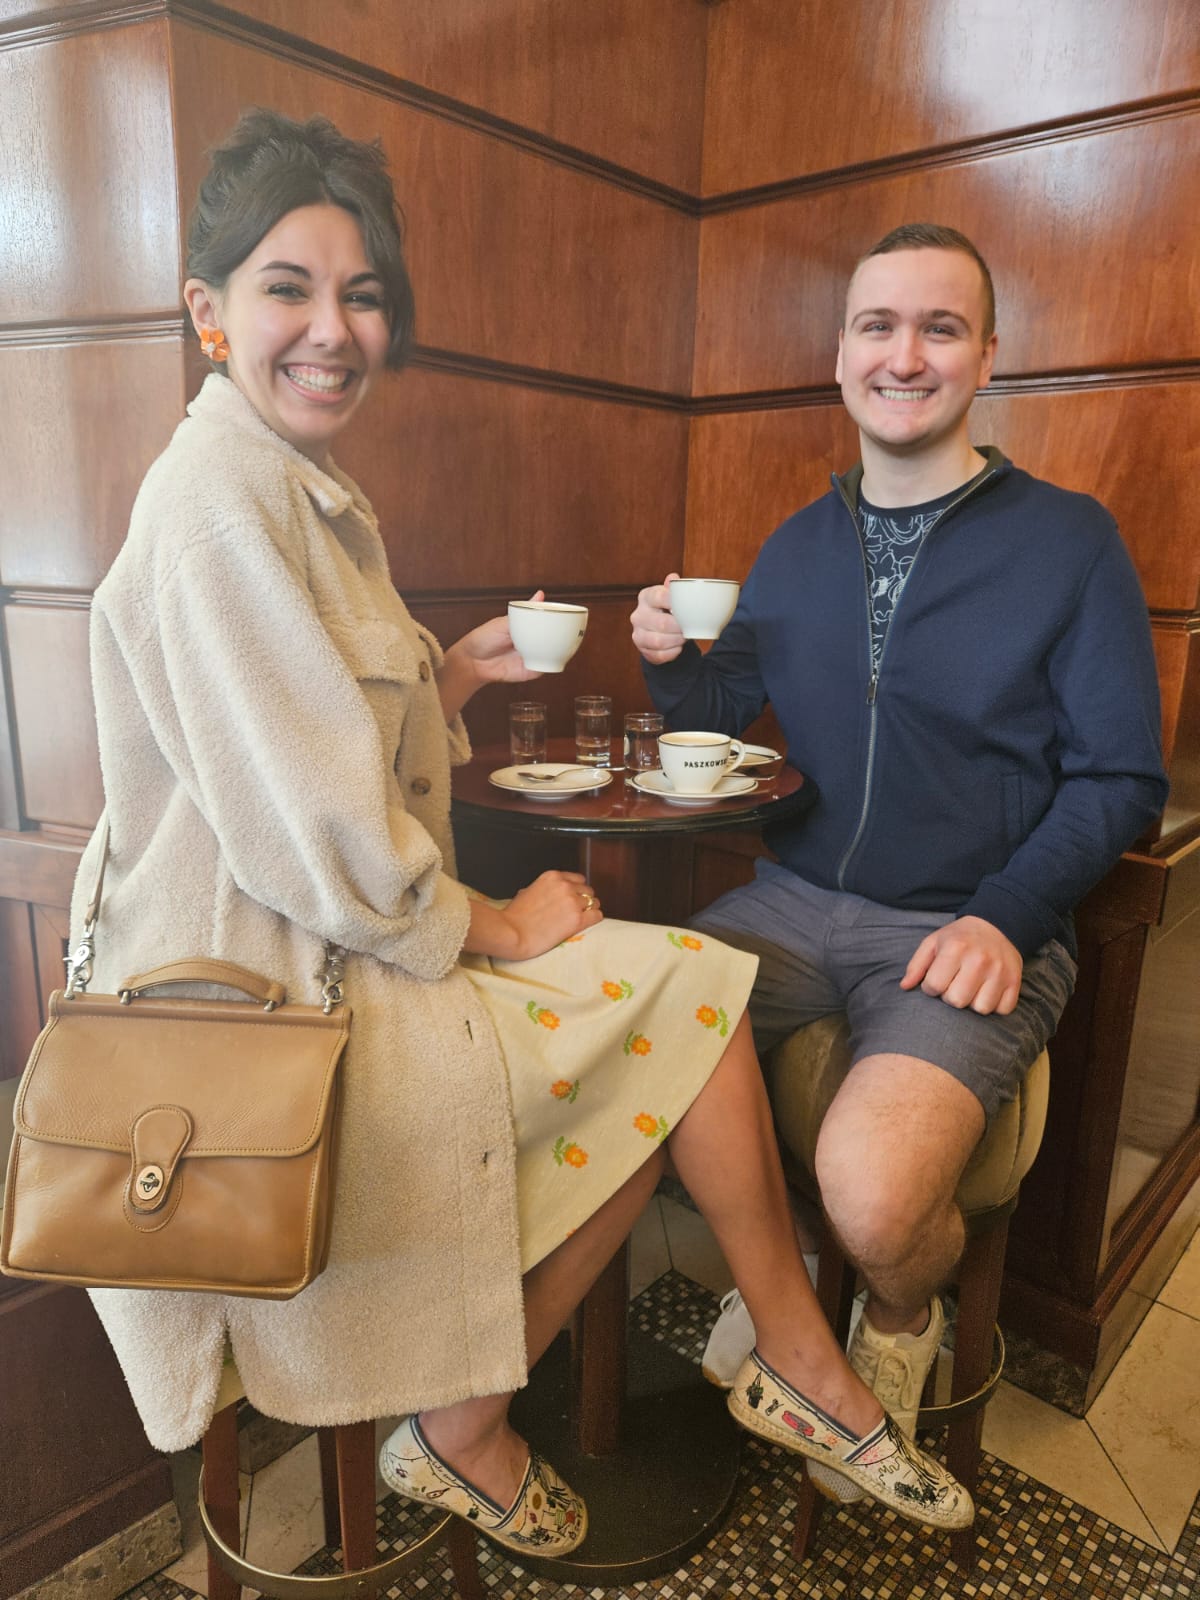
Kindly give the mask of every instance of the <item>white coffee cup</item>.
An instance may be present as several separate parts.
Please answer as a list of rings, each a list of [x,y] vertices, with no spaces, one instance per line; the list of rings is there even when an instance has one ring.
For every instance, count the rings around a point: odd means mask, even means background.
[[[513,643],[525,666],[533,672],[561,672],[579,648],[587,627],[588,609],[582,606],[542,601],[515,601],[508,604],[508,624]]]
[[[661,769],[670,786],[680,793],[701,794],[711,792],[728,772],[735,768],[742,759],[743,747],[740,742],[715,732],[673,732],[659,736],[658,745]]]
[[[733,581],[701,578],[676,578],[669,585],[669,606],[685,637],[691,639],[716,639],[736,610],[740,589],[739,583]]]

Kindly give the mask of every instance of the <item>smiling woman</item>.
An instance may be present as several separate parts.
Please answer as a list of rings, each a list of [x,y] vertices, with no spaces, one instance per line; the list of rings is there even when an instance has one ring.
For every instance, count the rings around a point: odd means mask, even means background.
[[[319,1000],[322,944],[340,945],[354,1020],[344,1058],[339,1163],[327,1268],[287,1303],[165,1291],[97,1290],[95,1300],[153,1444],[169,1450],[189,1447],[208,1425],[227,1340],[252,1403],[268,1415],[316,1426],[408,1414],[383,1451],[382,1471],[398,1493],[445,1504],[514,1550],[566,1554],[586,1535],[586,1508],[508,1425],[508,1402],[639,1215],[670,1154],[714,1224],[755,1319],[763,1358],[839,1422],[838,1450],[870,1454],[869,1489],[904,1513],[958,1527],[971,1517],[969,1496],[898,1437],[822,1322],[797,1245],[745,1009],[756,959],[718,944],[610,920],[581,873],[546,872],[502,905],[472,894],[457,880],[449,819],[451,763],[469,755],[459,709],[483,683],[531,679],[500,616],[442,650],[397,594],[371,505],[329,455],[387,367],[401,366],[412,326],[412,300],[384,155],[317,118],[302,124],[263,109],[246,115],[212,160],[190,231],[186,303],[214,369],[138,493],[127,540],[93,599],[92,672],[110,848],[96,982],[101,989],[171,958],[222,957],[271,975],[293,999]],[[105,836],[100,829],[83,855],[72,921],[77,942]],[[907,1493],[929,1471],[939,1475],[936,1505]],[[697,1022],[698,998],[729,1027]]]

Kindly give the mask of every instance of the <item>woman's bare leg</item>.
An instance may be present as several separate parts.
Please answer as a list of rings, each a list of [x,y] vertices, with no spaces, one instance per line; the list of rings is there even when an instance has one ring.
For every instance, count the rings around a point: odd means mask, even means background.
[[[744,1013],[719,1064],[669,1140],[671,1157],[680,1177],[716,1235],[755,1326],[758,1349],[764,1360],[798,1389],[857,1434],[867,1433],[883,1416],[878,1401],[852,1371],[817,1302],[801,1254],[779,1158],[769,1105],[747,1018]]]
[[[530,1368],[540,1358],[621,1245],[654,1192],[664,1165],[664,1154],[660,1149],[566,1240],[524,1276],[526,1352]],[[462,1476],[506,1508],[512,1503],[529,1459],[528,1445],[507,1424],[511,1392],[462,1401],[458,1405],[421,1413],[421,1428],[430,1444]]]

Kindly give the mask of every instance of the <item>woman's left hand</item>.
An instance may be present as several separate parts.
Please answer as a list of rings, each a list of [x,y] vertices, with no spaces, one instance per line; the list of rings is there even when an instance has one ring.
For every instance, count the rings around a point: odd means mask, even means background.
[[[527,668],[513,645],[506,616],[494,618],[468,632],[447,649],[438,682],[445,717],[449,723],[475,691],[485,683],[499,682],[524,683],[541,675]],[[544,592],[539,589],[530,598],[535,601],[544,600]]]

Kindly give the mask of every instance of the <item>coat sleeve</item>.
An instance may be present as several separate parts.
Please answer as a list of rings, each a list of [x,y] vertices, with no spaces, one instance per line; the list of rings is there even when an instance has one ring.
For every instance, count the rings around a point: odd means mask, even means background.
[[[1110,537],[1083,583],[1072,618],[1050,658],[1048,669],[1059,734],[1059,783],[1052,803],[1001,872],[985,878],[959,914],[979,916],[997,926],[1026,956],[1038,949],[1084,896],[1161,812],[1169,791],[1162,763],[1159,693],[1145,600],[1133,567],[1114,525]]]
[[[443,976],[458,957],[470,919],[464,888],[443,872],[440,851],[427,830],[407,811],[367,699],[325,629],[303,578],[261,529],[225,529],[222,537],[188,545],[160,569],[154,587],[152,620],[125,652],[158,747],[215,836],[232,879],[244,893],[311,932],[430,980]],[[396,692],[436,695],[435,684],[400,685]]]

